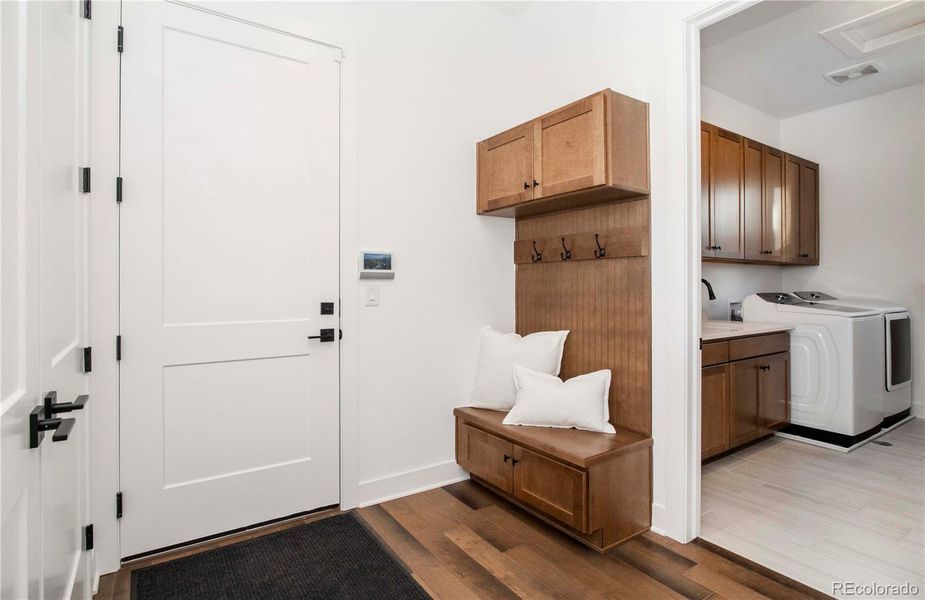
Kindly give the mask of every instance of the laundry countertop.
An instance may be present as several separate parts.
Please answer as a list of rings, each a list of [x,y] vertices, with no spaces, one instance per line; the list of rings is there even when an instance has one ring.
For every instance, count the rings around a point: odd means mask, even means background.
[[[708,342],[759,335],[792,330],[793,326],[785,324],[773,323],[747,322],[723,321],[703,320],[701,330],[701,338],[703,342]]]

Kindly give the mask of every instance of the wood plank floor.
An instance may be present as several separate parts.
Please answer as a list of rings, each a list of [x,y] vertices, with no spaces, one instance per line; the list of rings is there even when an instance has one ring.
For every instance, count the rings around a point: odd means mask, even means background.
[[[831,593],[833,581],[877,582],[882,584],[911,583],[925,591],[925,549],[923,545],[923,522],[925,518],[925,421],[916,418],[879,439],[893,445],[887,446],[870,443],[848,454],[782,438],[776,437],[709,464],[702,470],[702,538],[710,541],[819,590]]]
[[[466,481],[358,510],[359,516],[433,597],[450,600],[541,599],[678,599],[793,600],[828,596],[702,540],[684,545],[650,532],[603,555],[590,549],[471,482]],[[176,553],[127,565],[121,571],[102,578],[97,600],[129,600],[131,569],[178,557]],[[221,545],[293,525],[287,524],[222,540]],[[182,550],[183,556],[208,548]]]

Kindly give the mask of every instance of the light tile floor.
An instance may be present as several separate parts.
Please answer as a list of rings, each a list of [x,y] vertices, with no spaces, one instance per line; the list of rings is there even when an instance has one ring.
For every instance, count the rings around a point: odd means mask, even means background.
[[[707,540],[826,593],[833,594],[833,581],[852,581],[858,584],[913,584],[919,588],[918,598],[925,597],[925,552],[923,548],[923,522],[925,518],[925,419],[914,419],[879,439],[893,444],[889,447],[870,443],[848,454],[791,440],[775,437],[702,467],[702,538]]]

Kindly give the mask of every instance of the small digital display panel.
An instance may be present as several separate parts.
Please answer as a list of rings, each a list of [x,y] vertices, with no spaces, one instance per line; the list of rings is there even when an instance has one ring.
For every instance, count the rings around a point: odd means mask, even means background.
[[[363,253],[363,270],[380,271],[392,271],[392,257],[390,253]]]

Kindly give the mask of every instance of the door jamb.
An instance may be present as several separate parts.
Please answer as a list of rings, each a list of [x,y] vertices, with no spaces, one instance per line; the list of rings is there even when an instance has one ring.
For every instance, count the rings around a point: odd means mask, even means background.
[[[684,19],[683,30],[685,130],[685,191],[687,212],[693,217],[689,221],[689,234],[691,243],[687,243],[688,259],[688,290],[695,290],[693,302],[688,302],[689,318],[696,326],[697,337],[701,329],[702,307],[700,288],[701,268],[700,243],[701,221],[700,174],[700,99],[701,77],[700,31],[705,28],[759,3],[762,0],[727,0]],[[685,437],[687,441],[685,466],[687,477],[685,513],[683,517],[685,542],[699,537],[701,528],[701,463],[700,459],[701,391],[700,352],[691,354],[688,366],[688,405]]]

